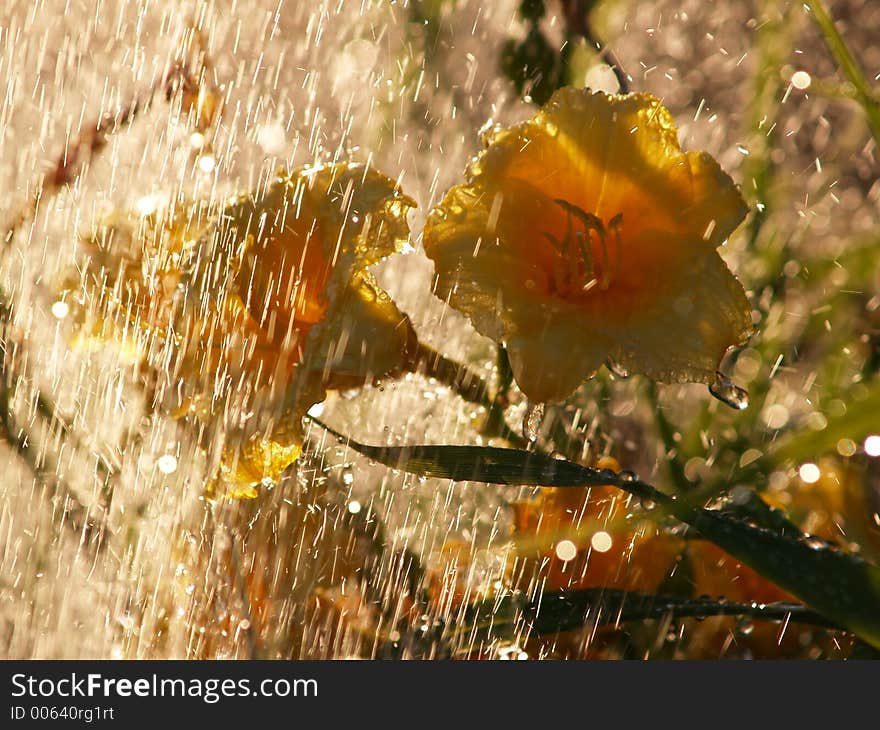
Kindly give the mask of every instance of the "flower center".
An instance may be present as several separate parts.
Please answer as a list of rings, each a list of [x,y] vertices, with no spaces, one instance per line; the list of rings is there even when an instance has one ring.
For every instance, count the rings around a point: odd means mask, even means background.
[[[548,233],[544,234],[557,254],[553,262],[553,281],[557,292],[566,297],[576,297],[589,291],[597,285],[603,290],[607,290],[621,269],[622,247],[620,228],[622,221],[622,212],[612,217],[606,226],[598,217],[563,199],[553,200],[566,212],[567,226],[566,234],[562,240]]]

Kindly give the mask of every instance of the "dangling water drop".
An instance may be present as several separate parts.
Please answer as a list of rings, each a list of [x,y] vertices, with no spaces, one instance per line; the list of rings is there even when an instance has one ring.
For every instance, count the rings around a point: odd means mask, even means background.
[[[611,358],[608,358],[605,364],[607,369],[618,379],[626,379],[630,377],[631,373],[623,364]]]
[[[739,634],[743,636],[749,636],[754,630],[754,624],[752,620],[748,618],[743,618],[738,621],[736,625],[736,629]]]
[[[528,441],[532,443],[536,442],[539,434],[545,411],[545,404],[541,403],[534,404],[530,403],[524,416],[522,427],[523,435]]]
[[[739,410],[745,410],[749,405],[749,395],[746,390],[738,386],[720,372],[716,372],[715,379],[713,383],[709,385],[708,389],[712,396],[734,409]]]
[[[626,482],[633,482],[637,480],[637,476],[636,473],[630,470],[623,470],[618,473],[619,480]]]

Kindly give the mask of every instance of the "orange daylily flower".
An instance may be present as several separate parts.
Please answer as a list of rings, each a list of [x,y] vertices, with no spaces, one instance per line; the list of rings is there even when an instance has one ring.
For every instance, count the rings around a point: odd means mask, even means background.
[[[507,345],[516,381],[527,396],[535,402],[563,400],[606,361],[663,382],[713,382],[720,359],[729,347],[743,343],[752,331],[750,311],[743,289],[715,250],[743,219],[747,209],[735,185],[707,153],[681,151],[673,118],[655,97],[645,94],[611,95],[564,87],[532,119],[507,129],[495,129],[485,150],[471,163],[468,183],[453,187],[427,220],[423,247],[436,266],[437,294],[469,317],[479,332]]]
[[[464,603],[485,600],[501,591],[518,590],[532,596],[537,585],[541,591],[604,588],[654,593],[670,573],[684,546],[683,539],[665,533],[649,520],[633,521],[627,518],[627,497],[615,486],[596,486],[589,488],[542,488],[536,497],[513,502],[513,519],[510,542],[476,556],[468,542],[450,541],[428,562],[429,594],[438,610],[447,611]],[[620,470],[620,465],[614,458],[602,457],[595,462],[594,468]]]
[[[202,205],[159,211],[136,223],[126,232],[135,250],[113,275],[105,264],[102,285],[114,307],[115,330],[125,333],[126,348],[147,364],[174,402],[166,405],[177,416],[191,415],[221,426],[231,436],[221,454],[215,489],[238,496],[254,496],[261,481],[276,479],[299,455],[302,439],[301,419],[310,406],[323,400],[327,388],[350,388],[415,367],[417,339],[410,323],[366,269],[401,248],[408,238],[407,211],[415,205],[388,177],[361,165],[337,164],[281,173],[259,193],[233,199],[220,213],[216,223]],[[119,224],[110,238],[121,239]]]
[[[590,488],[542,488],[537,498],[514,502],[514,541],[516,552],[523,564],[520,570],[524,589],[538,581],[545,589],[576,590],[599,587],[654,593],[670,572],[683,546],[681,539],[664,533],[648,520],[635,523],[627,519],[627,497],[616,487],[602,486]],[[613,459],[603,456],[595,466],[620,471],[620,465]]]

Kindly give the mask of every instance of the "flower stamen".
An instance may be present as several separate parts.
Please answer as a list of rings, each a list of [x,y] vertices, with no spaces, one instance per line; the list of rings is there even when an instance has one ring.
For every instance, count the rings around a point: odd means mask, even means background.
[[[616,255],[615,276],[621,271],[622,265],[622,242],[620,229],[622,225],[623,216],[622,212],[612,217],[608,224],[608,230],[614,235],[616,244]]]
[[[622,244],[620,232],[622,213],[615,215],[606,226],[598,217],[563,199],[557,199],[553,201],[567,213],[567,229],[565,239],[560,241],[549,233],[544,234],[559,255],[554,261],[554,281],[559,292],[571,294],[585,293],[598,284],[602,290],[607,290],[622,267]],[[592,236],[595,232],[602,255],[602,263],[598,279],[596,275],[592,244]],[[614,235],[615,243],[615,260],[613,266],[607,240],[610,233]],[[574,232],[572,224],[573,217],[580,221],[583,230]],[[576,239],[577,245],[573,242],[572,237]]]

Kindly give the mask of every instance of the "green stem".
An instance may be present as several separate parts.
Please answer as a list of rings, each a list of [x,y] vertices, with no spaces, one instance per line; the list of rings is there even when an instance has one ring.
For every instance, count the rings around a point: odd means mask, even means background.
[[[477,374],[464,365],[448,358],[427,345],[419,343],[416,359],[416,367],[420,368],[425,376],[433,378],[451,388],[466,401],[490,408],[489,389],[485,381]]]
[[[465,400],[483,407],[487,412],[486,420],[480,431],[483,436],[502,438],[517,448],[523,448],[527,445],[525,439],[509,427],[504,420],[504,412],[507,406],[507,394],[513,379],[505,349],[499,345],[497,363],[499,378],[499,386],[496,395],[492,399],[488,383],[465,365],[446,357],[421,342],[416,357],[417,365],[425,376],[433,378],[449,387]]]
[[[499,343],[496,353],[496,365],[498,380],[498,387],[495,395],[488,407],[486,419],[483,426],[480,430],[483,435],[503,437],[513,445],[523,448],[527,445],[525,439],[508,427],[504,418],[504,412],[509,404],[508,397],[509,391],[513,381],[513,375],[506,348]]]
[[[821,0],[807,0],[814,18],[830,51],[833,55],[840,69],[855,89],[856,98],[864,111],[874,139],[880,145],[880,106],[875,99],[874,92],[859,66],[839,32]]]
[[[506,616],[516,617],[517,612],[532,628],[532,635],[540,636],[568,631],[585,625],[606,626],[641,620],[659,619],[671,615],[673,619],[694,618],[703,619],[718,616],[739,616],[768,621],[793,621],[829,628],[839,628],[822,616],[800,604],[786,602],[766,604],[733,602],[703,598],[692,599],[603,588],[592,588],[579,590],[547,591],[537,599],[513,606],[514,611],[506,610],[505,603],[516,603],[518,596],[493,599],[474,605],[470,610],[472,621],[466,621],[459,632],[468,634],[475,625],[490,624],[495,630]]]
[[[678,455],[678,446],[674,439],[675,432],[673,427],[667,418],[661,407],[655,383],[650,382],[646,389],[654,416],[658,432],[664,445],[667,467],[676,489],[680,493],[685,493],[691,490],[693,486],[686,477],[683,465]]]

